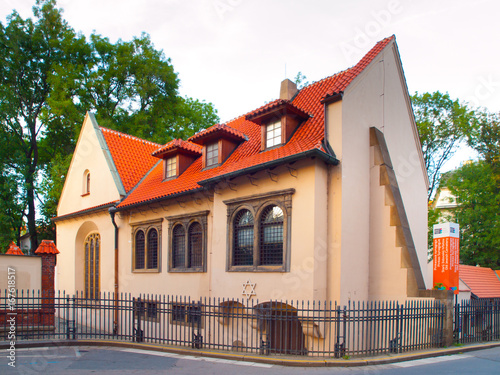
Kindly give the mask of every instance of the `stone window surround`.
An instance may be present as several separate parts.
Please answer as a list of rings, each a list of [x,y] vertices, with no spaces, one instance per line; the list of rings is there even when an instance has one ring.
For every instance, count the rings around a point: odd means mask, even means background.
[[[226,271],[233,272],[290,272],[291,244],[291,224],[292,202],[292,196],[295,192],[295,188],[287,189],[243,197],[236,198],[223,201],[227,207],[227,242]],[[283,210],[284,217],[283,224],[283,264],[278,266],[274,265],[258,265],[254,260],[254,265],[250,266],[233,266],[232,264],[234,235],[233,222],[238,212],[244,209],[248,209],[252,214],[254,218],[254,252],[259,251],[260,232],[260,223],[262,211],[271,205],[275,205],[279,207]]]
[[[157,273],[161,272],[161,260],[162,258],[161,253],[162,231],[162,224],[163,218],[131,224],[132,230],[132,260],[131,264],[133,273]],[[147,269],[147,251],[148,231],[153,228],[156,229],[158,234],[157,264],[157,268],[151,269]],[[145,237],[145,247],[144,262],[145,268],[141,269],[135,269],[135,245],[136,235],[139,230],[143,230]]]
[[[210,211],[206,210],[187,214],[169,216],[165,218],[168,222],[168,236],[169,240],[168,247],[168,272],[177,273],[186,273],[207,272],[207,219]],[[186,239],[185,242],[185,262],[187,262],[188,249],[189,243],[189,227],[194,222],[198,222],[202,227],[202,267],[190,268],[185,267],[173,268],[173,260],[172,235],[174,227],[179,224],[184,226]]]

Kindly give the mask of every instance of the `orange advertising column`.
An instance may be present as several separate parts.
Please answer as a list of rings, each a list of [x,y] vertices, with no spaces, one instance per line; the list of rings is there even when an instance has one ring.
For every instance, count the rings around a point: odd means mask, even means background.
[[[458,294],[459,280],[459,225],[454,223],[445,223],[441,224],[437,224],[433,226],[433,284],[435,288],[442,289],[453,290],[455,294]]]

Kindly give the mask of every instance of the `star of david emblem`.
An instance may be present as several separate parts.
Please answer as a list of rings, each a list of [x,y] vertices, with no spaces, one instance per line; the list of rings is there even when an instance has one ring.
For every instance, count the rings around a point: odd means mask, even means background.
[[[242,284],[243,286],[242,294],[246,296],[247,299],[250,299],[251,297],[256,295],[255,289],[256,283],[253,283],[249,280],[246,281],[246,282]]]

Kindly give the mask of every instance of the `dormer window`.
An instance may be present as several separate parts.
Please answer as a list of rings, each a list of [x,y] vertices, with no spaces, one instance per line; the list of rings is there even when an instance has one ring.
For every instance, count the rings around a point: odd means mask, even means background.
[[[163,167],[164,165],[163,176],[164,180],[168,180],[173,179],[181,175],[198,157],[202,155],[201,147],[195,144],[178,139],[175,139],[154,152],[151,154],[155,157],[163,159]]]
[[[279,121],[273,122],[271,123],[266,126],[266,148],[270,148],[271,147],[276,146],[282,143],[281,121],[282,120],[277,120]]]
[[[168,158],[165,161],[165,178],[171,178],[177,176],[177,158],[178,157],[175,156]]]
[[[219,151],[218,142],[213,143],[209,144],[206,147],[206,167],[209,167],[215,165],[219,163]]]
[[[239,144],[247,139],[246,135],[237,129],[221,124],[217,124],[196,134],[189,138],[188,141],[198,144],[203,146],[203,151],[202,168],[212,168],[223,164],[229,157]]]
[[[278,99],[252,112],[246,116],[246,120],[251,121],[261,126],[261,151],[274,147],[286,144],[300,125],[307,120],[311,116],[309,114],[293,104],[288,100],[282,99]]]

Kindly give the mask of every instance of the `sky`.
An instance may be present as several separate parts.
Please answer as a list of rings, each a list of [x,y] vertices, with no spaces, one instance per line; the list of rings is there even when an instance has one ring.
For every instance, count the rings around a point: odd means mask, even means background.
[[[119,39],[130,40],[144,32],[149,34],[154,45],[170,59],[181,81],[180,94],[213,103],[224,123],[279,97],[280,82],[286,78],[293,80],[300,71],[311,83],[353,66],[377,41],[395,34],[410,94],[437,91],[448,92],[450,96],[496,112],[500,110],[500,21],[500,2],[493,0],[350,0],[129,0],[58,0],[58,6],[64,10],[63,15],[73,29],[88,36],[93,32],[108,37],[113,42]],[[0,21],[5,24],[7,16],[15,9],[25,18],[32,17],[31,9],[36,0],[0,0]],[[468,158],[466,150],[460,159]]]

